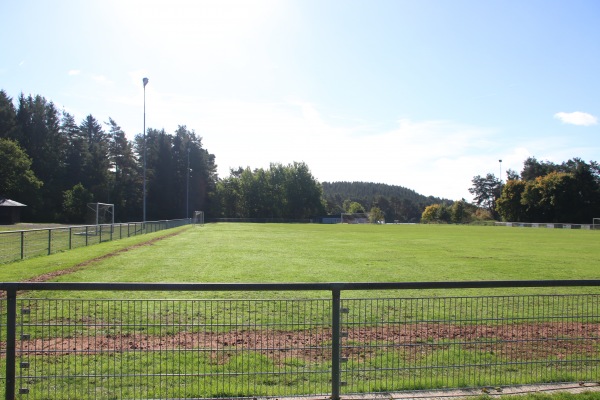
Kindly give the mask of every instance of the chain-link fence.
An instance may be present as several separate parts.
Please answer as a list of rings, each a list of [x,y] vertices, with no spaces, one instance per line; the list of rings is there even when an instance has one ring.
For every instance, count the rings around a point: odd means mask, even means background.
[[[600,362],[600,294],[587,294],[437,297],[342,298],[341,292],[347,290],[561,286],[588,286],[597,289],[600,281],[505,282],[316,284],[129,284],[48,283],[0,283],[0,312],[6,323],[0,333],[6,399],[107,399],[272,397],[328,395],[335,399],[346,394],[485,387],[501,390],[505,386],[557,382],[598,382]],[[146,300],[132,298],[132,291],[187,292],[185,300]],[[299,291],[297,299],[248,299],[254,291]],[[225,300],[199,298],[202,291],[236,291],[247,299]],[[321,291],[323,297],[307,296],[308,291]],[[108,293],[120,293],[109,299]]]
[[[178,220],[168,220],[141,222],[135,222],[115,224],[88,225],[12,231],[0,231],[0,263],[4,263],[37,256],[50,254],[71,249],[153,232],[176,227],[191,223],[191,219],[180,219]]]

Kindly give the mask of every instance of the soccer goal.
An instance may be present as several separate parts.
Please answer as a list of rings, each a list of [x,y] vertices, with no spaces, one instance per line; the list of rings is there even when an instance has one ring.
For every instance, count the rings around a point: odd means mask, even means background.
[[[593,222],[591,228],[595,230],[596,229],[600,229],[600,218],[593,218]]]
[[[341,223],[352,224],[366,224],[370,223],[368,213],[342,213],[341,216]]]
[[[109,224],[114,225],[114,204],[100,203],[87,203],[88,211],[88,223],[92,224],[97,225]]]
[[[101,235],[105,233],[112,234],[114,229],[114,204],[100,203],[87,203],[88,212],[87,213],[86,221],[88,225],[96,225],[95,232],[86,231],[88,235]]]
[[[192,222],[194,226],[203,226],[204,224],[204,212],[202,211],[194,211],[193,219]]]

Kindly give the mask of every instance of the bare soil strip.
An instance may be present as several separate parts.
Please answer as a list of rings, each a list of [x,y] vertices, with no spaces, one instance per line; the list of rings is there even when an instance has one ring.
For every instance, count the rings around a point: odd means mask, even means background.
[[[341,351],[345,357],[360,359],[375,357],[382,351],[402,351],[402,357],[408,361],[415,361],[438,351],[457,346],[463,349],[494,354],[504,360],[570,359],[573,355],[595,357],[600,339],[600,323],[585,323],[568,325],[548,322],[496,326],[478,325],[428,324],[409,324],[401,326],[356,328],[348,331],[348,342]],[[45,355],[90,354],[101,352],[155,351],[205,349],[222,363],[240,351],[258,352],[277,361],[291,357],[311,362],[322,362],[330,358],[331,332],[327,329],[296,331],[260,330],[222,332],[180,332],[173,334],[152,335],[137,333],[123,333],[27,340],[21,343],[21,350],[30,354]]]

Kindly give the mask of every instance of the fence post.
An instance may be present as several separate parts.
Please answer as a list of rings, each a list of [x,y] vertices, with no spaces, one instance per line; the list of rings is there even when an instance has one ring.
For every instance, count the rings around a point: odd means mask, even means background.
[[[332,377],[331,375],[332,383],[331,400],[339,400],[340,396],[340,358],[341,354],[340,347],[340,309],[341,305],[340,298],[340,288],[333,288],[332,291]]]
[[[21,231],[21,259],[24,259],[24,236],[25,232],[23,231]]]
[[[72,227],[69,227],[69,249],[72,249]]]
[[[48,229],[48,255],[52,254],[51,253],[51,241],[52,229]]]
[[[5,391],[5,400],[14,400],[15,396],[15,388],[16,384],[15,379],[16,353],[16,295],[17,293],[15,288],[7,288],[7,333],[5,375],[6,384]]]

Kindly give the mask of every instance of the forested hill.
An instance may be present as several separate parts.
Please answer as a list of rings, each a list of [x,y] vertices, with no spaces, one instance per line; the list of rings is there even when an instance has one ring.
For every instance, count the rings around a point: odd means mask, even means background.
[[[344,201],[348,200],[358,202],[368,211],[371,207],[376,206],[383,210],[386,216],[386,220],[397,220],[401,222],[415,222],[419,220],[422,212],[426,206],[443,202],[452,203],[451,201],[431,196],[426,196],[419,194],[413,190],[398,186],[384,184],[380,183],[358,182],[349,182],[342,181],[338,182],[322,182],[323,192],[323,196],[328,204],[328,210],[338,208],[340,212],[343,208]]]
[[[401,199],[409,199],[415,202],[424,202],[441,203],[443,199],[431,196],[428,197],[417,193],[413,190],[400,186],[389,185],[380,183],[360,182],[350,182],[341,181],[337,182],[323,182],[322,184],[325,197],[334,196],[338,194],[344,199],[372,199],[376,197],[381,196],[389,198],[393,197],[397,197]]]

